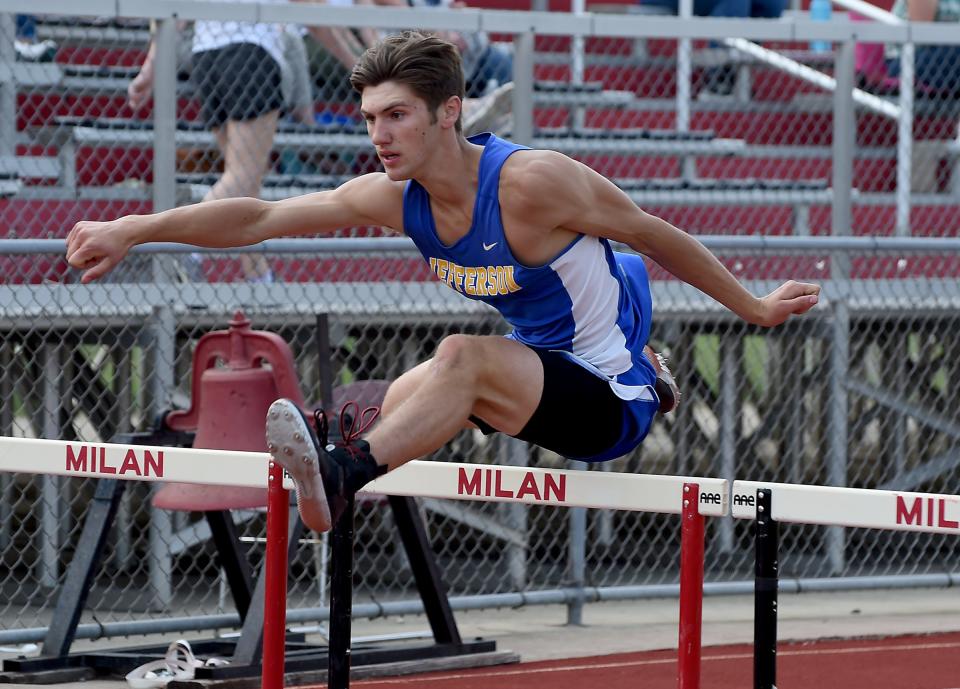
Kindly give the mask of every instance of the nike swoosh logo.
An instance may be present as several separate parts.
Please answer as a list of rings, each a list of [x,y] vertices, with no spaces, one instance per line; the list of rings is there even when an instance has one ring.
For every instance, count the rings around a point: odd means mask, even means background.
[[[483,243],[483,250],[488,251],[495,247],[500,242],[495,242],[491,244],[489,244]]]

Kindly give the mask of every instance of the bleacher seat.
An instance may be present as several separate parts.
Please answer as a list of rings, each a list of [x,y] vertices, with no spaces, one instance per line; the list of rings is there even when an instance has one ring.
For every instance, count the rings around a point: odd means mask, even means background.
[[[557,149],[574,156],[616,181],[638,204],[687,220],[692,231],[711,229],[720,218],[768,217],[771,231],[787,229],[798,232],[815,231],[831,200],[830,97],[748,58],[753,71],[751,100],[691,104],[691,132],[673,131],[676,43],[664,40],[649,41],[647,54],[631,53],[630,39],[593,37],[586,42],[584,83],[570,83],[570,37],[536,37],[535,146]],[[120,22],[44,16],[38,29],[40,37],[54,39],[62,46],[56,62],[17,70],[7,77],[19,85],[17,165],[0,168],[0,196],[17,209],[33,203],[98,203],[108,216],[133,207],[149,210],[152,122],[125,117],[124,93],[144,54],[148,34],[147,21]],[[376,164],[363,123],[357,121],[313,128],[283,124],[275,140],[276,169],[265,177],[262,196],[271,200],[336,186],[353,174],[369,170]],[[882,231],[894,205],[896,123],[861,117],[854,179],[859,191],[855,201],[881,218],[875,230]],[[205,155],[215,150],[215,138],[194,120],[198,111],[188,89],[182,89],[176,138],[179,149]],[[329,169],[305,164],[305,174],[292,174],[284,166],[284,154],[293,150],[308,157],[337,152],[361,163]],[[185,168],[177,176],[179,203],[202,199],[215,179],[211,172],[191,172]],[[949,192],[914,197],[918,218],[934,218],[922,209],[957,205],[960,175],[954,174]],[[730,59],[730,53],[696,43],[694,70]],[[792,42],[776,48],[807,65],[826,59]],[[937,140],[956,123],[941,114],[925,135]],[[54,226],[37,215],[23,231],[36,236]],[[952,168],[960,154],[960,144],[944,144],[943,159]],[[645,12],[632,2],[613,7],[589,6],[591,10]],[[66,221],[52,231],[66,232]]]

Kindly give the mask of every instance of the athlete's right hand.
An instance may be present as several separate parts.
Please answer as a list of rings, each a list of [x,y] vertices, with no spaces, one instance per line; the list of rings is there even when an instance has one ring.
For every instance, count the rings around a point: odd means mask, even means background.
[[[66,257],[69,264],[73,267],[84,271],[81,277],[81,283],[85,284],[101,277],[114,267],[124,257],[135,242],[130,224],[131,218],[126,217],[113,221],[105,222],[83,221],[77,223],[67,237]]]

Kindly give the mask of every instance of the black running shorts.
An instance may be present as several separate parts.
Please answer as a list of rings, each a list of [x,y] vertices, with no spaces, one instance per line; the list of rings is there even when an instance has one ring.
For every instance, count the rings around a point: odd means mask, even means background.
[[[544,387],[539,405],[526,425],[515,437],[574,459],[595,457],[618,445],[623,437],[627,418],[624,401],[615,395],[608,382],[587,370],[559,352],[530,348],[540,357],[544,370]],[[470,420],[485,434],[491,434],[499,431],[477,417],[471,415]]]

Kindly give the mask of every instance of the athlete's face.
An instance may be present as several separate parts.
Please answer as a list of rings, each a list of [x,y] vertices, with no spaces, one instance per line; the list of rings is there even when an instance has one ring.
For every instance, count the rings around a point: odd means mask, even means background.
[[[361,98],[361,111],[366,121],[368,133],[389,178],[393,180],[403,180],[415,177],[439,145],[444,131],[452,128],[459,113],[460,102],[458,97],[451,98],[434,113],[430,111],[425,101],[414,94],[407,85],[389,81],[375,86],[368,86],[363,90]]]

